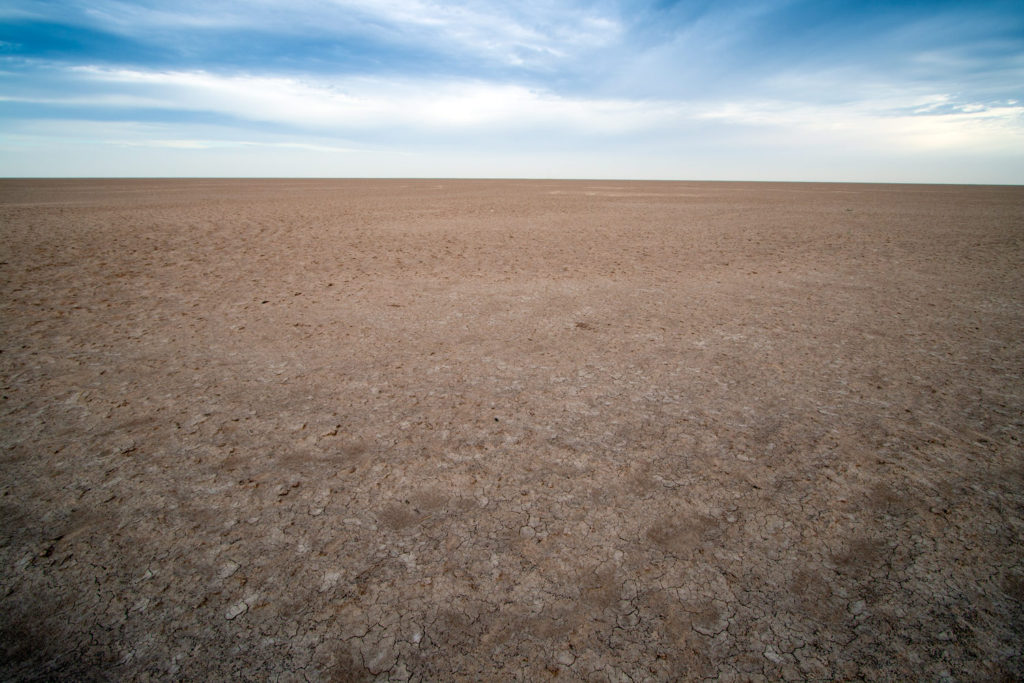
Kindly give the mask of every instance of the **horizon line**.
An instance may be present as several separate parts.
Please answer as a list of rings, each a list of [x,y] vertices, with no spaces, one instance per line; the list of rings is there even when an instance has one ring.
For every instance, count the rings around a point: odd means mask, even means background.
[[[0,176],[0,181],[38,180],[45,181],[111,180],[132,181],[155,180],[171,181],[175,180],[232,181],[307,181],[412,181],[495,182],[614,182],[637,183],[652,182],[683,183],[784,184],[857,185],[882,185],[964,187],[1024,187],[1024,183],[976,183],[864,180],[783,180],[663,178],[554,177],[496,176],[483,177],[475,176],[258,176]]]

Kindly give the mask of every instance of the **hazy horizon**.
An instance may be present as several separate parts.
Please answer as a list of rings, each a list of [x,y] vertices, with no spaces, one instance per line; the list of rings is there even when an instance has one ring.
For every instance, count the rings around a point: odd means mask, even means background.
[[[274,0],[211,7],[189,0],[170,9],[148,0],[49,3],[13,0],[0,10],[0,177],[316,178],[448,178],[985,184],[1024,185],[1024,6],[1013,2],[848,4],[777,0],[759,3],[643,2],[612,1],[503,4],[485,1],[438,3],[421,0],[306,0],[285,5]]]
[[[475,177],[439,176],[273,176],[260,175],[244,176],[164,176],[152,175],[122,176],[60,176],[0,176],[0,181],[162,181],[338,181],[385,181],[460,182],[469,181],[492,182],[555,182],[578,183],[595,182],[705,184],[824,185],[934,186],[965,187],[1024,187],[1024,183],[972,183],[893,181],[767,180],[696,178],[663,178],[565,177],[560,178],[479,176]]]

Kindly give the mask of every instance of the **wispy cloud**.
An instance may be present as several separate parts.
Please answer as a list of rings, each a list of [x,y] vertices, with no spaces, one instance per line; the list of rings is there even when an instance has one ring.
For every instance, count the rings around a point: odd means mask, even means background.
[[[304,69],[346,71],[388,70],[393,67],[410,68],[414,59],[441,69],[458,69],[458,59],[474,59],[476,69],[497,67],[552,69],[562,62],[613,43],[623,32],[617,17],[582,4],[533,2],[497,3],[472,0],[437,2],[426,0],[295,0],[286,5],[266,0],[256,0],[243,4],[210,4],[187,0],[171,5],[102,0],[86,3],[70,0],[58,14],[42,3],[17,1],[7,9],[7,19],[22,21],[26,31],[33,30],[33,20],[58,33],[69,27],[112,36],[150,51],[150,63],[211,60],[209,67],[250,68],[291,71]],[[62,47],[70,58],[79,46],[73,40],[63,45],[45,45],[50,48]],[[241,44],[225,51],[225,41]]]
[[[1024,148],[1024,107],[1007,102],[997,107],[986,103],[958,102],[952,95],[896,96],[836,104],[786,100],[731,99],[723,100],[639,100],[568,97],[515,85],[460,81],[412,82],[358,78],[324,82],[278,77],[225,76],[201,72],[164,72],[77,67],[82,77],[119,90],[93,97],[96,103],[202,110],[237,118],[351,134],[363,130],[395,129],[452,132],[540,129],[572,135],[627,135],[642,132],[660,134],[701,121],[710,120],[752,128],[771,128],[790,135],[821,139],[831,136],[845,142],[878,147],[991,149]]]
[[[438,45],[450,44],[481,55],[490,56],[518,65],[551,57],[566,57],[578,50],[604,46],[615,40],[621,33],[621,25],[612,17],[591,12],[582,6],[545,3],[428,2],[421,0],[387,0],[369,2],[365,0],[335,0],[335,4],[369,20],[384,23],[406,34],[418,29]]]
[[[775,145],[782,141],[778,132],[784,133],[787,142],[822,143],[875,150],[950,150],[975,153],[1024,154],[1024,107],[1008,101],[1003,107],[980,104],[950,104],[948,96],[939,95],[917,103],[912,101],[895,107],[891,102],[860,103],[855,106],[835,106],[788,102],[754,101],[731,102],[701,113],[699,117],[747,127],[776,130],[770,142]]]
[[[389,128],[444,130],[467,130],[477,128],[521,129],[542,126],[586,133],[623,133],[669,122],[678,114],[676,104],[612,99],[562,97],[553,93],[516,85],[462,80],[410,81],[357,77],[326,81],[263,76],[227,76],[201,72],[168,72],[82,67],[74,67],[75,74],[97,85],[93,101],[104,104],[126,102],[140,106],[211,111],[241,119],[271,122],[326,131]],[[65,99],[68,104],[82,104],[82,96]],[[50,104],[62,100],[48,98]]]

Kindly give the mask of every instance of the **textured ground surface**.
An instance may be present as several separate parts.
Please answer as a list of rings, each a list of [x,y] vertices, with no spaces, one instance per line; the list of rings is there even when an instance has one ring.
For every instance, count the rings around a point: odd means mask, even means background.
[[[1024,188],[574,182],[349,181],[1,181],[0,186],[0,648],[3,679],[435,679],[906,678],[979,680],[1024,677]]]

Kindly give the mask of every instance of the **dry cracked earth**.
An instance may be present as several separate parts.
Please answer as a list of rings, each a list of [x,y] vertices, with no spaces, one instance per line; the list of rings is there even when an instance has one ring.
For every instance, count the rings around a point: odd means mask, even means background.
[[[0,677],[6,680],[680,680],[842,679],[1011,680],[1024,675],[1024,187],[506,181],[78,181],[0,180]]]

